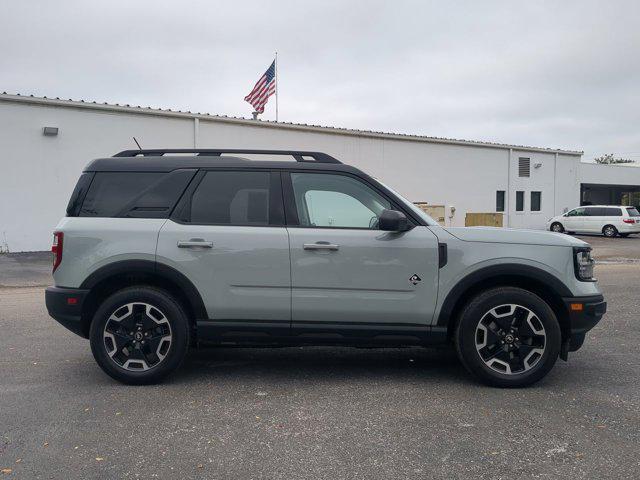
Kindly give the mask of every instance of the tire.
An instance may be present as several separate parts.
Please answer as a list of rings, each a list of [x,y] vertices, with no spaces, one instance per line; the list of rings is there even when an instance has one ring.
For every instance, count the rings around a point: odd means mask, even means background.
[[[615,226],[611,225],[605,225],[602,230],[602,232],[606,237],[611,238],[612,238],[618,235],[618,232]]]
[[[562,233],[564,232],[564,228],[562,224],[559,222],[553,222],[550,227],[550,231],[558,233]]]
[[[546,302],[536,295],[524,289],[509,287],[500,287],[487,290],[479,294],[470,301],[460,314],[454,337],[455,345],[459,358],[466,369],[484,383],[495,387],[523,387],[531,385],[543,378],[553,367],[559,355],[561,344],[561,331],[554,312]],[[509,326],[515,327],[513,334]]]
[[[108,297],[99,307],[92,321],[90,331],[90,343],[93,356],[100,367],[109,375],[122,383],[140,385],[157,383],[176,370],[181,364],[188,350],[190,333],[188,319],[180,303],[164,290],[146,286],[137,286],[121,290]]]

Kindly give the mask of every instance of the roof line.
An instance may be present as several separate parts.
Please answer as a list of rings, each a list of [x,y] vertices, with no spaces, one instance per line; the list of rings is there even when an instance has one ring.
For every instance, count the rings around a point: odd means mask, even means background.
[[[554,153],[576,156],[582,156],[584,152],[578,151],[478,141],[425,136],[343,128],[337,127],[262,120],[255,120],[242,117],[238,117],[195,112],[137,106],[103,103],[93,101],[40,97],[31,95],[11,94],[3,91],[0,95],[0,101],[12,102],[95,110],[102,111],[113,111],[126,113],[151,115],[164,117],[185,118],[236,124],[258,127],[308,131],[320,133],[327,133],[370,138],[398,140],[453,145],[503,149],[524,150],[533,152]]]

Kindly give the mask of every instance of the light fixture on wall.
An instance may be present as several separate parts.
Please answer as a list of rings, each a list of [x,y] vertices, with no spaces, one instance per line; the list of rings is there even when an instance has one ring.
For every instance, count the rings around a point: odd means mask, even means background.
[[[59,131],[58,127],[54,127],[47,126],[43,127],[43,135],[48,136],[57,136]]]

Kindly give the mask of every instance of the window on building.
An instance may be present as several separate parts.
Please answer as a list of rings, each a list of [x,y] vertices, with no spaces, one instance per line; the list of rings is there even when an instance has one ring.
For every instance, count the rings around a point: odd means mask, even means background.
[[[210,171],[204,177],[193,194],[191,199],[190,222],[201,224],[240,225],[269,225],[269,218],[270,176],[269,172],[258,171],[250,172],[228,171]]]
[[[496,194],[496,211],[499,212],[504,212],[505,208],[505,191],[497,191]]]
[[[520,157],[519,160],[518,167],[518,171],[519,177],[530,177],[530,158],[522,157]]]
[[[532,191],[531,193],[530,206],[531,211],[540,211],[541,209],[541,192],[539,191]]]
[[[520,211],[518,212],[524,211],[524,191],[516,191],[516,211]]]

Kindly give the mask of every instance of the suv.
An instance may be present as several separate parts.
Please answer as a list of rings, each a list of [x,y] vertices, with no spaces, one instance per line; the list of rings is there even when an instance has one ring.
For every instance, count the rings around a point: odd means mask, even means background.
[[[484,382],[500,387],[528,386],[548,373],[556,361],[581,347],[587,331],[599,321],[607,307],[593,277],[593,262],[589,245],[571,237],[544,232],[487,228],[443,228],[398,193],[366,174],[324,153],[256,150],[177,150],[127,151],[91,162],[82,174],[69,201],[66,217],[56,227],[52,249],[54,285],[45,291],[48,314],[74,333],[89,339],[94,359],[107,374],[127,384],[155,383],[179,367],[189,347],[204,344],[261,346],[346,345],[367,347],[454,344],[464,366]],[[228,154],[290,156],[294,161],[250,160]]]
[[[581,207],[573,209],[562,215],[554,217],[547,222],[547,228],[552,231],[560,233],[567,232],[601,233],[608,237],[614,237],[618,235],[622,237],[626,237],[634,233],[640,233],[640,214],[636,208],[632,206],[606,206],[594,205]]]

